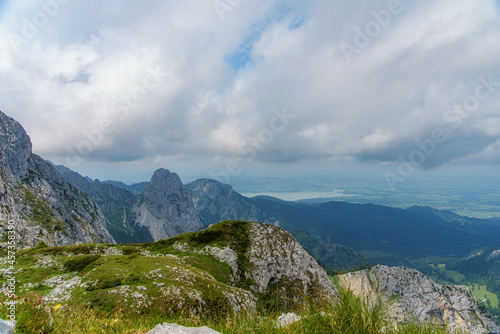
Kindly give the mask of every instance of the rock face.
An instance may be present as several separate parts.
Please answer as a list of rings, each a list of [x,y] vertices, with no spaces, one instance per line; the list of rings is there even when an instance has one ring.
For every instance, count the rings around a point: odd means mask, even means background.
[[[245,273],[245,277],[254,281],[252,288],[261,293],[267,292],[273,284],[284,281],[293,282],[301,291],[306,296],[319,298],[322,296],[331,296],[335,295],[335,290],[325,271],[317,263],[300,245],[289,233],[282,229],[274,226],[262,224],[252,224],[248,227],[250,242],[250,247],[247,255],[250,266]],[[292,292],[291,299],[296,298]],[[288,292],[283,289],[285,295]]]
[[[419,321],[426,322],[433,322],[444,325],[451,329],[460,329],[470,333],[484,333],[497,328],[494,318],[476,301],[467,287],[463,286],[442,286],[435,283],[425,275],[416,270],[403,267],[390,267],[378,265],[368,270],[360,271],[339,276],[339,281],[344,287],[349,289],[355,294],[361,297],[375,298],[380,295],[387,302],[393,300],[390,310],[390,316],[398,322],[402,322],[412,317]]]
[[[131,192],[108,183],[104,183],[97,180],[90,180],[63,166],[57,166],[66,180],[82,191],[91,196],[102,209],[106,218],[107,228],[119,243],[138,243],[155,241],[175,236],[183,233],[202,230],[203,224],[197,213],[191,196],[182,183],[178,175],[165,169],[160,169],[155,172],[151,180],[144,188],[141,194],[135,195]]]
[[[164,323],[164,324],[157,325],[154,329],[145,334],[220,334],[220,333],[205,326],[201,327],[186,327],[175,324]]]
[[[496,250],[492,252],[486,259],[486,261],[492,261],[500,257],[500,250]]]
[[[186,185],[193,198],[193,200],[196,210],[200,217],[207,226],[225,220],[238,220],[260,222],[274,225],[278,225],[277,219],[265,215],[261,210],[251,203],[251,200],[234,191],[231,185],[225,184],[215,180],[207,179],[200,179]]]
[[[337,296],[337,291],[333,286],[325,271],[300,245],[291,234],[278,227],[266,224],[237,221],[225,221],[214,225],[207,229],[193,234],[187,238],[177,240],[173,239],[175,249],[186,252],[195,252],[201,254],[209,254],[228,265],[232,273],[231,284],[252,291],[267,303],[275,303],[274,307],[281,308],[293,307],[306,304],[306,300],[317,302]]]
[[[0,163],[0,234],[4,234],[9,219],[15,220],[17,247],[31,247],[36,245],[39,241],[43,241],[50,245],[69,245],[78,242],[103,242],[114,243],[113,239],[106,229],[104,216],[94,201],[87,195],[66,182],[54,166],[32,153],[30,139],[21,125],[11,118],[0,112],[0,146],[1,150]]]
[[[135,204],[132,210],[136,215],[137,219],[135,224],[146,227],[152,235],[154,240],[166,239],[183,233],[201,230],[203,228],[203,224],[195,209],[191,195],[184,186],[177,174],[171,172],[165,169],[159,169],[154,174],[150,182],[144,189],[142,193],[139,197],[139,202]]]
[[[60,165],[56,167],[66,181],[87,194],[99,205],[106,219],[106,227],[111,234],[118,243],[133,243],[150,242],[154,240],[148,229],[135,224],[137,218],[132,208],[138,200],[137,196],[127,190],[105,183],[82,176],[78,173],[71,170],[64,166]]]

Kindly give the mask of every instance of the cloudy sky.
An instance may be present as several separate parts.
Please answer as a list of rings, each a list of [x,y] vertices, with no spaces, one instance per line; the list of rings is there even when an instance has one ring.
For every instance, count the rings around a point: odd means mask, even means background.
[[[500,162],[500,3],[493,0],[383,1],[281,0],[151,0],[147,1],[117,0],[39,0],[4,1],[0,2],[0,110],[22,123],[31,137],[35,153],[92,177],[133,182],[147,179],[157,167],[170,168],[186,178],[209,177],[229,178],[239,175],[332,173],[337,170],[372,171],[394,186],[419,173],[472,166],[494,169]]]

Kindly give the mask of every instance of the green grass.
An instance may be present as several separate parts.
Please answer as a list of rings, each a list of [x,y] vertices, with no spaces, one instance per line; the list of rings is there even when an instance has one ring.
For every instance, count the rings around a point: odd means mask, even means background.
[[[26,202],[31,209],[31,214],[30,219],[39,223],[49,231],[66,231],[66,223],[60,220],[56,219],[50,208],[48,201],[45,199],[36,197],[31,191],[24,187],[23,195]]]
[[[434,281],[439,284],[446,285],[450,284],[450,282],[454,284],[464,284],[467,280],[466,276],[461,273],[457,271],[449,270],[446,269],[446,264],[439,263],[441,264],[426,264],[434,270],[434,273],[428,273],[428,276]]]
[[[446,269],[446,265],[444,264],[438,264],[438,267],[439,271],[444,272],[447,276],[449,278],[457,282],[464,282],[466,279],[466,277],[461,273],[457,271],[449,270]]]
[[[207,317],[194,316],[189,318],[182,316],[175,317],[160,313],[145,314],[138,314],[125,309],[121,309],[109,312],[81,305],[67,306],[56,305],[52,306],[46,305],[42,299],[36,294],[30,294],[18,307],[18,318],[16,333],[44,334],[61,333],[81,334],[108,333],[142,334],[154,328],[157,324],[166,322],[175,323],[189,327],[207,326],[224,334],[259,333],[265,334],[272,333],[301,333],[363,334],[370,333],[405,334],[442,334],[449,333],[445,328],[434,325],[427,325],[411,321],[398,326],[390,324],[385,320],[387,315],[387,308],[378,301],[374,303],[356,297],[349,291],[341,290],[337,301],[320,305],[313,304],[299,312],[301,320],[284,328],[277,324],[278,313],[263,312],[234,314],[227,317],[220,317],[216,315]]]
[[[145,333],[160,323],[173,322],[189,326],[208,326],[222,333],[379,333],[384,329],[384,333],[446,333],[445,329],[410,322],[402,327],[395,327],[387,323],[387,307],[377,298],[375,303],[358,298],[349,291],[341,290],[338,300],[320,303],[320,298],[314,300],[305,298],[305,302],[291,305],[283,297],[283,291],[299,293],[294,282],[274,283],[266,294],[253,293],[257,298],[256,309],[236,311],[227,301],[226,295],[230,293],[239,298],[245,298],[243,289],[254,283],[249,280],[233,283],[236,287],[230,285],[232,274],[228,265],[220,262],[210,255],[193,252],[182,252],[173,248],[173,244],[185,242],[193,249],[199,250],[206,246],[230,246],[238,255],[240,268],[244,269],[247,264],[244,256],[248,248],[248,222],[223,222],[213,226],[210,233],[189,233],[167,240],[137,245],[82,244],[62,247],[51,247],[41,244],[31,249],[18,251],[16,268],[23,268],[16,275],[18,286],[17,333]],[[69,300],[45,303],[42,297],[52,293],[55,287],[44,285],[44,281],[55,276],[63,276],[65,280],[80,279],[82,284],[73,288]],[[279,327],[275,321],[283,311],[294,311],[302,317],[300,321],[286,328]],[[0,310],[0,317],[7,316],[7,309],[4,305]],[[35,288],[23,287],[27,282],[40,284]],[[8,302],[7,296],[0,295],[0,302]],[[0,284],[6,283],[6,278],[0,276]],[[111,252],[115,248],[120,252]]]
[[[468,287],[471,289],[473,295],[477,298],[481,300],[485,300],[483,299],[489,300],[490,306],[493,308],[497,308],[499,307],[499,303],[498,296],[495,294],[489,291],[487,291],[487,287],[488,286],[484,285],[475,284]]]

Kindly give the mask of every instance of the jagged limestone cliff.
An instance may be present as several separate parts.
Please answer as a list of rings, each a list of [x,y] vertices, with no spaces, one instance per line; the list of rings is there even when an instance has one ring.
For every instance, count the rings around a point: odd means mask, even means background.
[[[93,198],[102,209],[105,215],[108,229],[119,243],[142,242],[149,242],[167,238],[188,232],[201,230],[204,226],[196,211],[190,194],[182,183],[178,175],[165,169],[160,169],[155,172],[151,180],[144,188],[141,194],[135,195],[128,190],[119,188],[107,183],[103,183],[98,180],[90,180],[63,166],[57,166],[67,181]]]
[[[112,237],[105,228],[104,217],[100,209],[90,197],[65,181],[55,167],[33,153],[30,139],[21,125],[13,119],[0,112],[0,146],[1,150],[0,163],[0,234],[4,235],[7,223],[10,218],[14,221],[16,241],[17,247],[34,247],[39,241],[43,241],[50,245],[69,245],[78,242],[114,242]]]
[[[491,330],[498,327],[493,317],[475,300],[467,286],[442,286],[435,283],[429,278],[417,270],[404,267],[390,267],[378,265],[368,270],[364,270],[343,275],[338,277],[340,284],[351,291],[356,295],[365,298],[373,299],[381,297],[385,303],[390,304],[390,316],[397,322],[410,321],[414,319],[426,323],[431,322],[447,326],[451,330],[463,330],[469,333],[486,333]]]
[[[260,222],[279,226],[279,221],[275,218],[267,216],[247,198],[234,191],[231,185],[222,183],[218,181],[209,179],[199,179],[186,185],[186,187],[193,197],[193,201],[197,212],[206,225],[217,223],[221,221],[235,219],[239,220]]]
[[[195,209],[191,195],[186,189],[182,183],[178,175],[165,169],[158,169],[154,174],[150,182],[144,189],[142,193],[139,197],[139,201],[135,204],[132,210],[136,215],[137,218],[135,224],[146,227],[152,235],[154,240],[164,239],[184,233],[201,230],[204,226]]]

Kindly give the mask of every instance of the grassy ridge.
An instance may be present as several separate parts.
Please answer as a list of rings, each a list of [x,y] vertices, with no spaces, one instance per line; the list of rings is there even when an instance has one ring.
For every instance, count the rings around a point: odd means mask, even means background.
[[[219,223],[204,231],[184,234],[167,240],[135,245],[82,244],[62,247],[49,247],[41,242],[36,248],[16,252],[16,277],[17,324],[16,333],[145,333],[160,323],[168,322],[191,326],[206,325],[222,333],[426,333],[447,333],[444,328],[423,325],[411,322],[397,326],[387,321],[387,305],[369,303],[339,288],[339,298],[335,300],[324,300],[309,296],[304,303],[292,303],[283,299],[296,296],[283,293],[286,282],[274,282],[266,293],[250,292],[249,288],[252,283],[242,275],[236,280],[229,265],[202,251],[208,246],[230,247],[237,255],[238,269],[244,273],[251,265],[246,256],[249,245],[248,223],[234,221]],[[287,328],[281,328],[276,321],[280,313],[293,312],[301,316],[301,320]],[[9,296],[0,293],[0,317],[5,319],[8,312],[6,302],[10,301]],[[0,257],[0,268],[9,268],[5,251]],[[0,284],[7,284],[6,275],[0,277]],[[254,307],[246,307],[253,302]]]
[[[420,324],[410,321],[405,324],[398,325],[386,323],[387,306],[379,304],[370,304],[354,296],[350,291],[340,290],[339,299],[335,302],[322,305],[310,305],[297,313],[301,316],[299,321],[283,328],[277,321],[278,313],[256,312],[251,314],[245,313],[237,314],[227,317],[194,317],[190,318],[169,316],[160,312],[144,316],[128,310],[119,310],[112,312],[107,312],[88,307],[75,305],[71,307],[63,307],[59,304],[52,306],[48,306],[39,295],[32,293],[24,299],[18,308],[19,315],[16,329],[16,333],[27,334],[69,333],[73,334],[114,333],[140,334],[145,333],[160,323],[169,322],[191,327],[207,326],[220,332],[229,334],[244,333],[318,333],[351,334],[381,333],[394,334],[444,334],[449,332],[440,326]],[[4,308],[0,313],[4,316]]]

